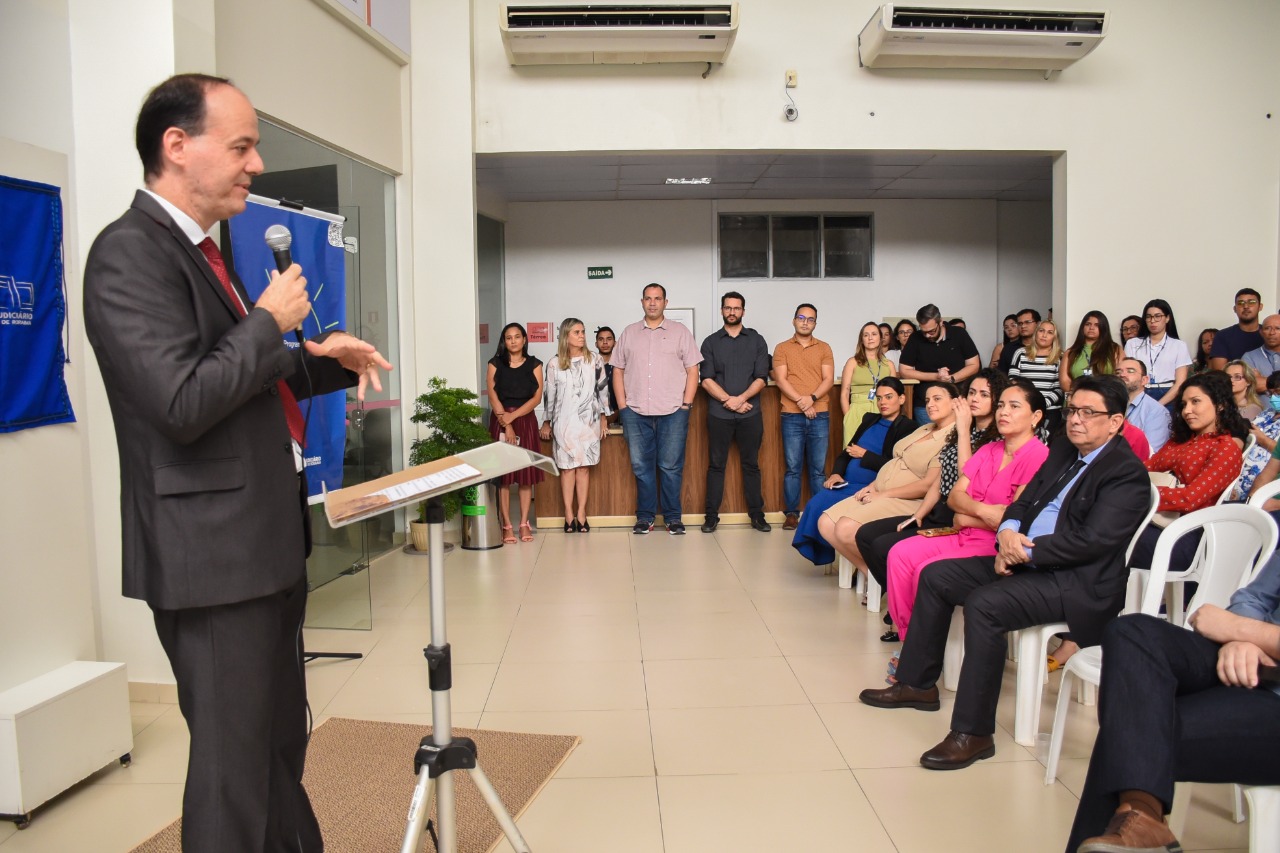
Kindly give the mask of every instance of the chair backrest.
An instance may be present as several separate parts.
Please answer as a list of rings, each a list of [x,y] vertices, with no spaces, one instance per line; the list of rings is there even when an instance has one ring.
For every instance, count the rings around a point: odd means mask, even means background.
[[[1261,508],[1263,503],[1267,500],[1276,497],[1280,494],[1280,478],[1276,479],[1262,487],[1255,487],[1250,494],[1248,501],[1249,505]]]
[[[1187,609],[1188,618],[1201,604],[1210,603],[1225,607],[1233,593],[1249,581],[1274,552],[1279,534],[1271,518],[1257,507],[1239,504],[1228,504],[1201,509],[1178,518],[1161,532],[1153,556],[1150,576],[1140,609],[1142,613],[1157,615],[1165,590],[1166,577],[1174,544],[1180,537],[1203,528],[1200,554],[1201,564],[1197,592]]]
[[[1248,471],[1249,457],[1250,452],[1257,444],[1256,438],[1251,432],[1243,448],[1241,469],[1238,475],[1222,493],[1216,501],[1216,505],[1222,505],[1229,501],[1238,499],[1240,488]]]
[[[1157,511],[1160,496],[1157,485],[1153,482],[1150,486],[1149,508],[1142,522],[1135,531],[1125,552],[1125,566],[1129,565],[1134,550],[1142,534],[1148,527]]]

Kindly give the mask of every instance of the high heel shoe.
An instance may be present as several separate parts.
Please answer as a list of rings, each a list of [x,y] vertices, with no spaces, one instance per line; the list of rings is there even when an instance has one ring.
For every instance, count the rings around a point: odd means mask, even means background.
[[[571,528],[572,532],[577,533],[582,532],[582,526],[580,522],[575,519],[571,524]]]
[[[564,532],[569,533],[576,532],[576,522],[564,521]]]
[[[585,533],[589,533],[591,529],[588,520],[584,520],[580,522],[579,531]]]

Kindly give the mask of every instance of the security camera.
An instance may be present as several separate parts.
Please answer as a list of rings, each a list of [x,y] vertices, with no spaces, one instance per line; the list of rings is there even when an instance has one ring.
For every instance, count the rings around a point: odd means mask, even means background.
[[[794,105],[790,105],[784,108],[784,115],[787,121],[796,121],[798,117],[798,110]]]

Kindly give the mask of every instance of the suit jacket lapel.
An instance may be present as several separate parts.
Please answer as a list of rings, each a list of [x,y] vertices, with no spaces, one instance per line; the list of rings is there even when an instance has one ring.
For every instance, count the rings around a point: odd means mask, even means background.
[[[148,193],[138,190],[132,206],[146,215],[168,231],[186,257],[193,268],[199,271],[204,280],[234,319],[238,320],[241,315],[239,309],[223,287],[199,248],[191,242],[187,236],[166,211]],[[238,290],[247,308],[251,304],[241,286]],[[239,286],[238,277],[228,268],[229,273],[234,286]]]

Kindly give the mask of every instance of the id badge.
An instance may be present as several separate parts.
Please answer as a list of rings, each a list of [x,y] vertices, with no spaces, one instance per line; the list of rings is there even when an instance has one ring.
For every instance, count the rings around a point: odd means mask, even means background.
[[[875,388],[874,388],[867,392],[867,400],[874,402],[876,398]]]
[[[1091,368],[1087,368],[1082,371],[1082,376],[1091,376],[1092,374],[1092,370]]]

